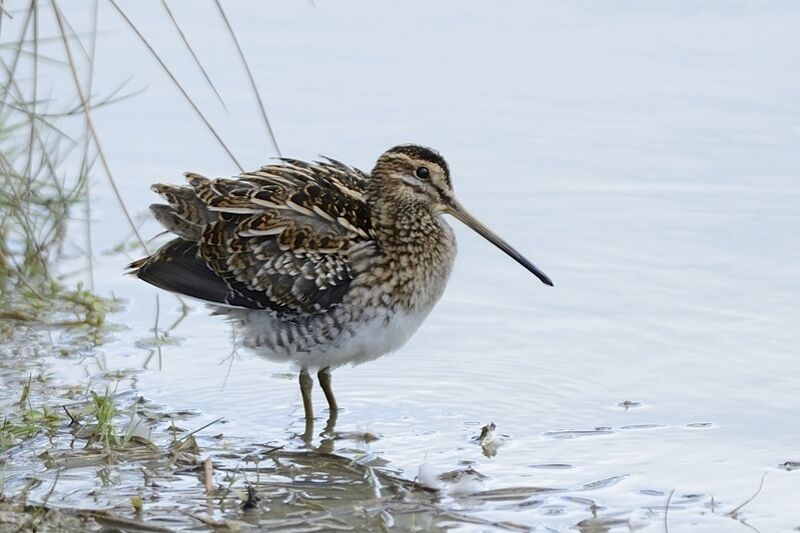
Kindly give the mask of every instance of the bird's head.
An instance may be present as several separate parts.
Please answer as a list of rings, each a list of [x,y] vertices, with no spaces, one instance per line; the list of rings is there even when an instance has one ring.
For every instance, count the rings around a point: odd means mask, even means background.
[[[402,202],[425,204],[430,210],[437,214],[447,211],[447,206],[455,199],[447,163],[439,153],[429,148],[410,144],[405,144],[391,148],[380,156],[372,173],[372,179],[379,181],[379,185]]]
[[[550,278],[467,211],[456,199],[451,180],[449,168],[443,157],[436,151],[419,145],[405,144],[393,147],[380,156],[371,174],[373,190],[380,190],[385,198],[392,198],[398,209],[411,205],[428,210],[435,215],[447,213],[458,219],[502,250],[535,275],[545,284],[552,285]]]

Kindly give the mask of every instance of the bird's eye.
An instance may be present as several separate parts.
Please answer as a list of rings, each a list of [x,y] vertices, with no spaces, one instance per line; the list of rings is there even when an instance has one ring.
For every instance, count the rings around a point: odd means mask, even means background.
[[[430,176],[430,172],[428,168],[426,167],[418,167],[415,173],[418,178],[424,179],[428,179]]]

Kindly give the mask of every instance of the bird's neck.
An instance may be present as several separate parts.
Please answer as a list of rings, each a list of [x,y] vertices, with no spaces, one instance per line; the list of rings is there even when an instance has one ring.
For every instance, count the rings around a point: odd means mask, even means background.
[[[441,229],[441,222],[425,203],[402,197],[400,198],[391,198],[384,201],[375,203],[372,212],[372,223],[378,243],[383,248],[401,250],[405,249],[414,250],[421,249],[426,242],[437,237]]]
[[[410,310],[429,310],[442,294],[455,258],[456,245],[452,230],[440,216],[432,212],[427,205],[403,198],[392,202],[378,202],[372,214],[372,225],[379,251],[381,267],[393,299]]]

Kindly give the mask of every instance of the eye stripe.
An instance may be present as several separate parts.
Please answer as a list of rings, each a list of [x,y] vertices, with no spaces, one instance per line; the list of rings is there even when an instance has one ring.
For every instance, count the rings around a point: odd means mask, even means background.
[[[418,164],[428,162],[442,169],[446,183],[450,186],[450,174],[448,166],[445,160],[439,153],[432,149],[417,145],[406,144],[393,147],[384,154],[386,156],[391,156],[404,159],[412,163]]]
[[[397,172],[404,172],[408,177],[431,184],[439,188],[441,187],[449,191],[452,187],[447,163],[438,153],[430,149],[414,145],[399,145],[385,152],[379,160],[378,164],[383,165],[393,174]],[[428,170],[428,176],[424,178],[417,175],[417,170],[424,167]]]

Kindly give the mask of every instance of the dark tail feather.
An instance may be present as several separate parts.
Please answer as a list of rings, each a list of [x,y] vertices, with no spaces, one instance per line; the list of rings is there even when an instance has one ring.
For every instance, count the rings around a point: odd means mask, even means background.
[[[155,286],[165,290],[216,303],[227,304],[231,290],[225,281],[211,270],[203,259],[199,258],[197,254],[197,244],[179,238],[169,242],[152,255],[129,264],[129,273]]]

